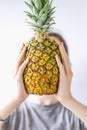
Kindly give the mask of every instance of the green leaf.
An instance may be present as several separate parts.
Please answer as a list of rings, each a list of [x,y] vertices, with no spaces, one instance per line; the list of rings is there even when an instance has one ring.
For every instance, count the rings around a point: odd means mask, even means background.
[[[29,0],[32,6],[36,5],[35,4],[34,0]]]
[[[41,10],[39,14],[40,18],[43,14],[43,13],[47,13],[47,12],[49,9],[49,3],[47,2],[43,8]]]
[[[42,28],[42,26],[29,22],[26,22],[29,24],[33,27],[38,28]]]
[[[44,0],[40,0],[42,1],[42,6],[43,8],[45,4],[46,4]]]
[[[56,7],[52,7],[48,12],[49,15],[51,13],[54,12]]]
[[[24,11],[28,17],[32,18],[33,15],[29,12],[28,11]]]
[[[45,24],[50,24],[48,23],[54,22],[54,17],[49,17],[51,18],[48,18]]]
[[[47,18],[47,14],[46,13],[42,15],[40,20],[41,20],[43,24],[44,24]]]
[[[55,22],[53,22],[49,24],[43,26],[43,28],[45,31],[50,28],[54,23],[55,25]]]
[[[44,23],[40,20],[38,20],[37,23],[38,27],[39,25],[42,26],[43,24]]]
[[[25,0],[25,3],[32,11],[33,7],[33,6],[27,2]]]
[[[52,7],[52,4],[53,0],[51,0],[50,3],[50,7]]]
[[[40,10],[42,9],[42,4],[41,0],[34,0],[34,3],[37,9]]]
[[[49,0],[44,0],[44,4],[45,3],[49,2]]]
[[[33,7],[33,14],[38,17],[39,13],[38,15],[38,11],[36,7],[34,5]]]
[[[37,18],[37,17],[30,13],[31,12],[24,11],[26,14],[30,19],[35,21],[36,23],[38,19]]]
[[[32,16],[32,21],[33,19],[36,23],[37,21],[38,20],[36,16]]]
[[[51,8],[48,12],[48,18],[52,17],[55,12],[55,7]]]
[[[49,25],[45,25],[44,24],[43,29],[45,29],[49,28]]]

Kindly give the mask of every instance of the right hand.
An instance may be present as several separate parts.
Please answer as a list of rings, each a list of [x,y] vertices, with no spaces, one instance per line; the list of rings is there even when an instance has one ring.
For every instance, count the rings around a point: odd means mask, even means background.
[[[27,47],[23,44],[20,50],[19,54],[15,67],[13,74],[13,79],[14,77],[15,84],[17,88],[17,92],[16,97],[17,98],[22,101],[23,101],[30,95],[26,93],[24,86],[23,77],[23,73],[25,68],[29,61],[29,57],[26,58],[26,61],[25,59],[23,63],[23,60],[25,56]]]

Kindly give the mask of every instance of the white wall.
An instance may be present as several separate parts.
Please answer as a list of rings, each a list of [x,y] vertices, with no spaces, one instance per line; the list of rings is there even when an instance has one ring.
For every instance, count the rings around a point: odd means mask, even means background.
[[[56,23],[54,27],[55,28],[64,36],[67,41],[69,47],[71,63],[72,63],[72,69],[74,74],[72,84],[72,90],[73,96],[81,102],[87,105],[87,79],[86,81],[87,73],[87,67],[86,69],[87,61],[87,57],[86,59],[87,51],[86,52],[87,44],[87,35],[86,37],[87,31],[87,24],[86,26],[87,20],[87,0],[54,0],[54,4],[56,7],[55,19]],[[0,1],[0,85],[0,106],[1,106],[6,103],[9,99],[9,98],[13,96],[15,92],[15,90],[12,79],[11,78],[11,72],[17,57],[18,52],[19,48],[23,42],[25,42],[30,39],[30,38],[33,34],[33,33],[30,28],[25,22],[26,16],[25,18],[24,10],[26,10],[27,9],[24,3],[25,2],[20,0],[18,1],[7,0],[9,1],[2,0],[4,1]]]

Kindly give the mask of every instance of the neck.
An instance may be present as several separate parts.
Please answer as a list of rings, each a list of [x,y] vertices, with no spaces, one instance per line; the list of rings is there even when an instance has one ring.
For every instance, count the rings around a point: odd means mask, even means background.
[[[56,96],[52,95],[42,95],[44,96],[34,95],[33,94],[29,96],[29,99],[31,102],[43,105],[48,105],[53,104],[59,101],[54,97]]]

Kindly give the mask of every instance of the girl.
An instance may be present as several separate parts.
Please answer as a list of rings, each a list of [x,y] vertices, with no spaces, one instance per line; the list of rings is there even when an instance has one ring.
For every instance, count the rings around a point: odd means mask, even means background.
[[[13,99],[0,111],[0,130],[47,130],[87,130],[86,123],[87,125],[87,107],[76,100],[72,95],[70,90],[73,73],[72,74],[71,66],[68,54],[68,49],[65,41],[59,34],[55,33],[51,33],[50,32],[49,37],[54,40],[59,44],[59,48],[61,53],[63,63],[62,64],[57,54],[55,57],[57,63],[59,67],[60,73],[60,80],[59,84],[58,91],[55,95],[45,95],[41,96],[37,95],[29,95],[25,92],[23,80],[23,73],[25,68],[29,61],[29,56],[22,64],[22,61],[25,55],[27,47],[23,44],[23,45],[20,51],[17,62],[15,68],[14,75],[14,79],[18,89],[17,93]]]

